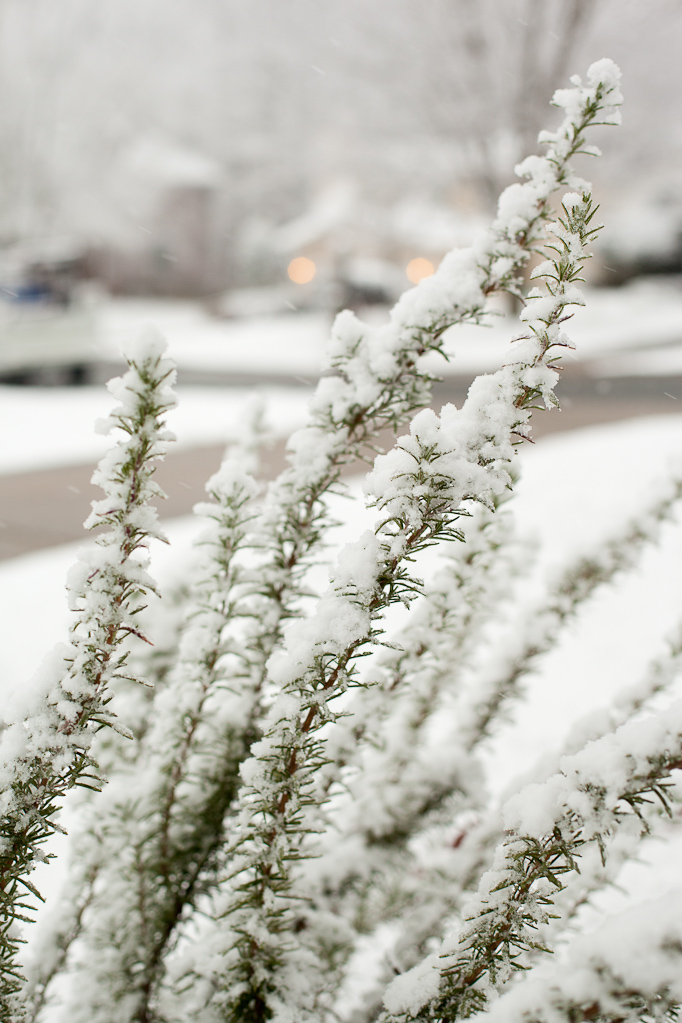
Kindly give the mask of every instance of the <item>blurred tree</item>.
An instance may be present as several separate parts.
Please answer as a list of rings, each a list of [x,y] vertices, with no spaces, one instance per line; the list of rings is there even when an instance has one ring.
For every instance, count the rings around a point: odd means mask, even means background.
[[[369,11],[353,0],[351,16],[344,21],[346,32],[342,47],[347,72],[352,57],[354,83],[344,78],[344,86],[356,92],[354,107],[363,115],[359,130],[385,142],[387,135],[403,140],[403,147],[416,149],[424,182],[431,164],[425,149],[445,148],[448,154],[445,180],[453,180],[453,158],[459,175],[477,183],[487,206],[496,198],[503,178],[508,180],[510,161],[535,148],[543,112],[538,97],[549,95],[566,76],[566,70],[603,0],[436,0],[419,9],[407,0],[379,0]]]
[[[243,224],[248,217],[277,222],[301,213],[321,186],[338,176],[362,180],[364,194],[383,205],[414,193],[451,200],[457,184],[460,200],[490,206],[516,158],[533,145],[539,122],[538,98],[550,93],[572,67],[610,51],[623,67],[641,99],[632,103],[618,156],[620,176],[645,148],[650,167],[665,152],[672,159],[682,140],[660,126],[677,123],[672,109],[679,91],[679,46],[682,22],[679,0],[516,0],[434,0],[423,6],[408,0],[249,0],[174,0],[99,0],[0,0],[0,237],[8,240],[33,234],[74,233],[92,239],[148,238],[150,217],[126,188],[121,168],[127,150],[152,134],[202,153],[223,168],[223,201],[216,217],[225,263],[238,261]],[[650,55],[655,44],[660,57],[654,68]]]

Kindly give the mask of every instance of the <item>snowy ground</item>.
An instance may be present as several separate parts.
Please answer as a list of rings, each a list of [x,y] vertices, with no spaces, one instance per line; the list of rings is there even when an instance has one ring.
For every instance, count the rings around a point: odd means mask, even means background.
[[[154,323],[168,338],[170,352],[182,368],[250,373],[288,374],[306,381],[316,378],[331,321],[324,313],[309,313],[240,321],[221,321],[210,318],[199,304],[166,301],[118,300],[105,302],[100,309],[100,350],[104,356],[118,356],[122,344],[134,337],[145,323]],[[586,291],[586,307],[577,311],[569,329],[577,349],[566,360],[580,362],[588,373],[634,375],[682,373],[682,283],[676,280],[666,283],[643,281],[622,289]],[[14,388],[0,385],[0,434],[9,441],[0,447],[0,473],[90,461],[99,457],[107,442],[94,432],[94,420],[107,414],[112,402],[104,388]],[[249,394],[240,388],[181,387],[180,401],[169,422],[182,446],[222,442],[233,433],[242,416]],[[434,372],[472,374],[493,370],[504,360],[510,339],[519,333],[518,319],[499,316],[489,328],[458,327],[448,332],[452,362],[434,361]],[[307,398],[305,388],[263,387],[259,389],[269,409],[272,426],[279,436],[287,435],[303,418]],[[373,310],[374,321],[385,314]]]
[[[97,461],[110,443],[108,438],[95,432],[96,421],[107,416],[115,403],[104,387],[43,388],[0,386],[0,434],[9,440],[0,450],[0,474]],[[242,388],[182,387],[178,389],[178,406],[168,414],[168,424],[182,447],[225,442],[237,434],[245,412],[255,399],[264,401],[272,430],[279,436],[287,435],[300,424],[305,415],[306,392],[295,388],[260,388],[250,391]]]
[[[102,354],[110,357],[118,355],[122,344],[135,335],[144,323],[153,323],[168,339],[170,354],[182,368],[233,371],[237,373],[263,372],[316,377],[319,372],[322,352],[331,324],[331,317],[324,313],[299,313],[267,317],[256,317],[239,320],[223,320],[210,317],[199,303],[155,300],[108,300],[101,306],[99,321],[99,341]]]
[[[324,313],[307,313],[229,321],[214,320],[196,303],[133,300],[105,302],[100,311],[100,345],[103,355],[118,355],[121,343],[137,332],[141,323],[152,322],[168,337],[171,354],[182,368],[217,369],[238,373],[263,371],[310,377],[318,375],[324,346],[332,320]],[[598,372],[606,358],[616,373],[620,355],[642,349],[658,358],[661,350],[669,355],[676,351],[678,366],[682,365],[682,283],[677,279],[662,281],[648,278],[619,289],[585,289],[586,307],[577,311],[568,331],[576,344],[575,359]],[[473,373],[497,368],[507,351],[510,339],[520,333],[519,322],[512,314],[493,318],[487,330],[472,326],[453,327],[446,336],[453,361],[444,367],[438,360],[438,372]],[[385,311],[373,309],[366,314],[374,324],[387,315]]]

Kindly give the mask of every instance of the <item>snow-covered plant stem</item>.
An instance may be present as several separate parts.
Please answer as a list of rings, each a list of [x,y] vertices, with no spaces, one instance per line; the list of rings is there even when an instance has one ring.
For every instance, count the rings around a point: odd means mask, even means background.
[[[131,794],[130,809],[139,822],[134,834],[135,856],[123,854],[115,874],[128,873],[129,896],[116,905],[102,906],[98,920],[93,920],[87,943],[121,950],[117,966],[109,956],[101,976],[110,997],[116,988],[126,1000],[130,1019],[150,1020],[150,1009],[163,969],[163,955],[181,919],[214,882],[218,854],[225,839],[226,814],[237,791],[240,765],[257,733],[253,713],[259,679],[253,677],[238,645],[232,641],[227,629],[239,615],[239,599],[245,585],[240,555],[248,543],[256,486],[239,454],[227,458],[206,487],[212,500],[196,509],[211,522],[200,541],[206,553],[205,570],[190,599],[190,615],[181,644],[179,661],[157,703],[157,720],[143,746],[144,769]],[[101,1012],[107,1013],[94,984],[92,989]]]
[[[678,476],[665,483],[664,492],[617,534],[609,538],[592,554],[586,555],[567,568],[538,605],[524,612],[522,623],[515,621],[513,642],[503,644],[503,652],[478,672],[476,689],[459,709],[460,731],[459,742],[470,751],[489,735],[491,727],[506,704],[520,696],[522,679],[535,667],[539,658],[552,648],[560,631],[597,589],[611,582],[616,574],[634,568],[645,546],[655,541],[662,521],[667,518],[682,496],[682,479]]]
[[[87,841],[83,843],[83,837],[78,835],[79,843],[77,868],[70,864],[70,874],[56,907],[52,907],[47,927],[44,920],[38,939],[32,947],[32,956],[26,967],[26,984],[22,993],[27,1023],[34,1023],[40,1016],[47,1002],[50,985],[65,969],[71,947],[81,934],[84,915],[93,903],[95,895],[95,886],[108,851],[104,848],[101,836],[96,840],[97,850],[92,849]]]
[[[163,958],[179,924],[213,882],[225,830],[225,814],[236,793],[239,766],[256,734],[253,715],[258,679],[251,677],[248,660],[228,629],[237,620],[248,573],[241,559],[252,538],[250,533],[257,487],[250,472],[254,460],[247,444],[232,449],[206,487],[211,500],[196,506],[195,511],[208,521],[196,545],[203,563],[188,600],[188,616],[180,645],[179,660],[156,699],[152,724],[141,742],[136,765],[116,779],[88,822],[83,854],[77,847],[73,872],[87,877],[102,854],[93,837],[119,824],[108,843],[109,862],[101,864],[99,884],[80,943],[91,952],[75,986],[72,1019],[105,1020],[112,996],[128,1019],[144,1022],[153,1017],[151,1006],[163,971]],[[73,901],[72,885],[68,885],[64,901]],[[110,950],[104,959],[95,952],[105,946]],[[64,904],[60,916],[68,915],[69,907]]]
[[[409,970],[426,955],[428,942],[452,928],[451,919],[462,914],[462,907],[481,877],[491,866],[497,846],[505,840],[501,811],[496,805],[479,820],[479,813],[456,837],[456,848],[446,856],[437,856],[435,862],[402,863],[391,873],[388,888],[395,903],[395,889],[407,888],[406,909],[398,913],[401,925],[395,934],[384,976],[384,984],[390,980],[391,967],[400,964],[403,971]],[[534,768],[509,787],[514,793],[532,782],[542,782],[566,760],[588,743],[614,731],[627,722],[656,696],[664,692],[680,674],[682,662],[682,629],[678,628],[666,644],[665,652],[651,663],[639,682],[620,693],[612,705],[591,713],[572,727],[563,749],[549,759],[545,754]],[[617,842],[610,842],[606,862],[592,854],[579,873],[572,874],[564,888],[553,895],[556,919],[543,925],[541,941],[550,944],[555,930],[558,934],[594,893],[614,881],[624,863],[634,857],[641,846],[642,832],[626,834],[620,829]],[[396,858],[392,849],[393,857],[384,856],[379,868],[385,872]],[[432,752],[437,764],[441,759],[437,749]],[[362,877],[369,893],[372,881]],[[452,835],[452,828],[445,826],[445,835]],[[582,857],[591,849],[582,846]],[[373,883],[375,891],[380,886],[376,878]],[[451,735],[448,743],[457,745]]]
[[[682,767],[682,705],[678,703],[644,722],[631,722],[587,746],[583,751],[562,761],[561,772],[542,784],[528,786],[507,804],[504,815],[509,835],[498,849],[492,869],[483,875],[477,896],[462,910],[466,921],[460,931],[446,939],[440,955],[433,955],[392,983],[386,995],[384,1021],[459,1020],[484,1007],[494,987],[504,985],[513,971],[526,968],[525,953],[544,947],[537,937],[538,927],[550,918],[554,894],[563,888],[562,877],[576,870],[582,849],[588,842],[596,842],[605,857],[609,839],[617,829],[633,824],[637,830],[647,829],[646,813],[653,795],[668,812],[667,789],[672,771]]]
[[[311,406],[311,424],[294,434],[289,443],[291,464],[271,487],[264,520],[270,553],[262,568],[261,592],[269,607],[263,614],[264,627],[259,642],[263,665],[281,637],[281,623],[296,613],[301,579],[311,552],[315,550],[329,523],[323,496],[337,483],[343,465],[376,450],[373,446],[380,431],[401,426],[419,408],[429,404],[432,376],[419,363],[428,352],[444,353],[444,331],[457,324],[482,321],[488,296],[499,290],[521,295],[520,274],[530,257],[544,242],[546,223],[552,219],[551,195],[562,186],[581,190],[586,183],[575,176],[570,161],[578,153],[598,153],[585,142],[585,131],[594,125],[619,123],[619,70],[607,59],[590,66],[586,87],[574,78],[574,88],[557,91],[552,102],[565,109],[567,115],[556,132],[544,132],[541,139],[549,146],[545,157],[530,156],[515,169],[525,181],[509,186],[500,197],[497,217],[489,231],[471,248],[454,250],[443,259],[435,274],[404,294],[391,312],[388,324],[371,328],[347,310],[336,318],[327,352],[327,375],[320,382]]]
[[[3,1021],[23,1016],[14,997],[20,983],[16,962],[19,938],[14,921],[25,919],[27,891],[38,895],[27,876],[45,856],[41,847],[60,826],[55,819],[65,794],[76,785],[100,787],[102,781],[89,748],[96,731],[104,725],[120,727],[108,707],[111,698],[110,685],[116,679],[129,678],[123,641],[132,635],[142,638],[135,615],[140,608],[140,596],[154,587],[146,569],[146,550],[150,537],[159,537],[155,511],[148,502],[163,495],[152,479],[156,461],[165,454],[169,434],[163,429],[162,416],[175,402],[170,386],[175,370],[163,356],[164,344],[154,333],[143,337],[129,356],[130,371],[109,386],[120,403],[105,425],[123,430],[124,438],[106,454],[92,480],[105,490],[105,498],[94,503],[87,527],[109,527],[82,556],[68,580],[73,608],[77,613],[69,646],[58,650],[39,678],[28,710],[16,709],[13,722],[4,730],[0,751],[2,793],[0,828],[0,963],[2,971],[0,1002]]]
[[[515,437],[528,436],[531,412],[541,400],[547,406],[557,404],[553,392],[560,349],[568,344],[561,328],[569,305],[583,302],[575,284],[587,255],[586,248],[594,236],[592,197],[570,193],[563,200],[563,216],[553,225],[554,253],[533,275],[545,279],[546,295],[534,288],[522,317],[530,333],[518,341],[509,364],[492,376],[477,378],[461,411],[447,405],[439,415],[425,409],[413,420],[410,431],[388,455],[378,457],[366,485],[368,497],[383,513],[377,529],[343,551],[328,591],[309,620],[291,623],[282,649],[269,662],[269,678],[281,693],[266,719],[263,739],[252,747],[252,756],[242,767],[243,786],[234,845],[234,892],[227,899],[220,916],[235,932],[225,952],[226,978],[218,978],[220,1011],[226,1020],[251,1023],[272,1017],[285,1019],[296,1005],[297,1019],[315,1019],[315,1000],[325,963],[316,962],[291,905],[306,896],[297,886],[296,862],[303,857],[307,836],[323,827],[322,800],[313,778],[325,756],[318,732],[335,717],[333,700],[355,681],[357,658],[379,640],[381,616],[393,602],[408,602],[421,586],[406,567],[418,551],[440,540],[461,538],[456,526],[464,502],[473,500],[488,504],[511,483],[508,471]]]
[[[429,721],[448,690],[452,710],[458,673],[504,585],[505,522],[495,508],[510,489],[515,445],[529,435],[532,410],[556,405],[557,361],[570,343],[562,331],[572,305],[583,304],[576,283],[595,232],[589,187],[574,176],[569,162],[577,153],[596,152],[584,142],[587,127],[618,122],[619,72],[610,61],[600,61],[553,100],[567,113],[558,131],[542,136],[549,150],[517,168],[524,181],[504,191],[493,228],[470,249],[449,254],[435,274],[401,298],[384,326],[371,328],[346,312],[335,321],[325,372],[313,399],[310,424],[290,441],[290,463],[261,503],[248,466],[234,455],[209,484],[203,572],[193,590],[176,663],[154,699],[134,747],[89,809],[65,897],[74,904],[46,931],[44,966],[35,971],[24,1001],[38,1019],[51,977],[60,969],[74,981],[64,1012],[71,1023],[317,1023],[334,1017],[336,995],[362,928],[391,920],[416,904],[420,880],[431,898],[438,871],[416,847],[449,798],[456,790],[468,809],[482,796],[475,756],[482,736],[517,682],[492,684],[464,707],[472,710],[454,736],[441,778],[429,760]],[[92,515],[112,528],[71,583],[80,610],[72,645],[45,686],[47,713],[17,716],[0,749],[10,779],[8,808],[22,784],[55,785],[33,820],[23,803],[7,822],[8,841],[26,821],[40,842],[56,825],[50,814],[68,787],[98,776],[89,741],[94,729],[113,722],[106,685],[130,672],[120,643],[136,629],[139,593],[150,587],[140,550],[157,529],[145,501],[153,491],[148,460],[162,452],[158,416],[170,402],[165,381],[171,370],[154,343],[135,354],[114,419],[127,432],[127,445],[100,467],[108,495]],[[604,843],[629,806],[663,786],[675,759],[661,731],[649,734],[651,757],[610,787],[581,760],[569,795],[554,781],[554,810],[541,822],[511,815],[516,838],[503,841],[495,868],[507,885],[495,892],[487,874],[464,941],[445,946],[446,961],[416,968],[418,996],[409,973],[389,992],[388,1003],[401,1019],[442,1012],[449,1021],[471,1010],[489,978],[501,980],[517,949],[531,950],[552,863],[567,875],[589,838]],[[462,409],[429,410],[431,376],[421,356],[444,352],[444,332],[454,324],[483,321],[488,295],[502,289],[521,296],[520,273],[532,252],[545,253],[522,317],[525,335],[514,342],[502,370],[475,380]],[[308,571],[330,524],[327,498],[346,463],[374,452],[379,431],[398,427],[422,408],[392,451],[377,458],[366,485],[367,500],[381,514],[376,527],[342,550],[325,593],[313,604]],[[579,602],[629,560],[616,547],[557,591],[546,621],[546,646]],[[445,902],[450,913],[459,912],[474,871],[488,868],[500,825],[482,820],[480,845],[443,871],[454,881]],[[430,588],[419,580],[412,562],[430,545],[463,539],[462,519],[478,510],[468,548]],[[361,924],[354,911],[363,882],[385,866],[400,873],[398,904],[380,898]],[[386,611],[398,603],[411,610],[402,650],[389,643],[373,670],[361,670],[384,640]],[[14,994],[20,981],[8,971],[7,1020],[27,1019]],[[145,374],[158,382],[157,401],[141,407]],[[556,220],[549,199],[558,188],[569,189]],[[348,687],[368,687],[349,718]],[[347,865],[356,849],[363,860],[358,886]],[[398,852],[394,859],[370,848],[375,839]],[[441,913],[428,937],[439,941],[445,929]],[[497,920],[495,933],[476,928],[479,919]],[[16,952],[16,933],[4,930],[6,947]],[[541,651],[524,644],[524,666]],[[380,796],[364,790],[391,777]],[[419,959],[428,935],[415,936]],[[601,832],[585,807],[598,809]]]
[[[267,660],[281,639],[283,622],[299,613],[304,573],[329,524],[324,496],[337,483],[342,465],[368,451],[381,429],[396,427],[429,399],[431,376],[420,365],[420,357],[430,351],[442,351],[444,331],[454,324],[481,319],[488,295],[499,289],[518,292],[520,270],[542,241],[550,213],[549,197],[562,185],[580,186],[569,165],[574,154],[586,151],[584,133],[591,125],[615,121],[615,105],[620,101],[617,73],[608,61],[591,67],[588,84],[557,93],[556,101],[568,114],[557,132],[546,138],[549,146],[546,157],[531,157],[518,170],[526,180],[503,193],[494,227],[474,248],[449,254],[435,275],[401,298],[386,327],[370,328],[346,312],[335,321],[328,358],[329,376],[322,379],[313,402],[311,425],[291,438],[291,465],[270,488],[264,512],[255,526],[263,543],[258,570],[237,585],[224,571],[209,579],[200,603],[207,613],[200,642],[191,651],[186,640],[169,688],[155,704],[156,730],[143,744],[149,764],[121,804],[138,823],[128,845],[136,850],[135,863],[124,855],[113,857],[113,870],[130,881],[124,890],[155,885],[158,872],[156,829],[170,837],[163,862],[172,865],[166,895],[145,899],[147,917],[141,921],[135,905],[121,896],[116,912],[107,911],[84,942],[119,950],[127,956],[125,969],[117,953],[101,963],[111,986],[143,992],[130,1017],[144,1019],[160,973],[160,960],[182,914],[210,884],[208,866],[217,865],[228,822],[221,820],[216,808],[226,811],[239,780],[238,765],[254,735],[260,712],[258,699]],[[354,659],[373,638],[371,630],[337,663],[338,675],[328,688],[335,692],[351,672]],[[211,772],[200,752],[202,791],[190,797],[194,751],[211,748]],[[531,407],[539,393],[534,381],[514,396],[522,430],[524,409]],[[204,690],[192,713],[184,714],[185,700],[201,668]],[[326,718],[324,711],[300,723],[302,735],[313,737]],[[402,576],[400,557],[394,566],[399,575],[391,582],[391,558],[384,567],[395,599]],[[211,630],[215,631],[211,663],[198,657]],[[175,907],[172,923],[157,924],[164,900]],[[371,617],[383,613],[385,592],[364,608]],[[428,536],[405,536],[406,557]],[[218,739],[216,721],[225,722],[232,713],[232,726]],[[196,807],[211,806],[212,831]],[[155,944],[139,937],[142,933],[168,936]],[[255,626],[244,633],[241,626],[246,615]],[[182,866],[181,847],[194,852]],[[217,612],[223,604],[230,610],[223,620]],[[334,669],[329,669],[321,688],[333,677]],[[164,729],[174,742],[159,737]]]
[[[466,542],[455,549],[427,592],[414,608],[401,636],[401,648],[387,650],[370,677],[379,683],[359,691],[351,713],[341,719],[326,746],[332,762],[319,773],[327,786],[339,776],[339,758],[345,769],[343,788],[332,802],[331,821],[315,871],[323,890],[320,901],[338,906],[342,899],[344,917],[361,920],[363,931],[395,915],[397,905],[404,901],[408,922],[397,959],[410,966],[420,958],[419,946],[434,935],[460,905],[470,872],[459,866],[446,881],[441,864],[434,874],[432,908],[428,909],[428,866],[416,862],[410,849],[413,836],[439,825],[450,833],[453,813],[479,812],[485,798],[476,750],[506,702],[521,695],[520,680],[556,642],[560,631],[597,588],[611,582],[615,573],[633,568],[646,544],[654,543],[661,522],[682,495],[682,482],[674,480],[665,484],[664,494],[621,531],[565,571],[545,599],[524,622],[526,628],[509,652],[494,658],[494,669],[468,668],[475,681],[475,707],[486,707],[486,730],[471,730],[471,711],[458,692],[468,648],[480,646],[480,630],[492,608],[498,607],[519,569],[510,555],[514,548],[504,506],[494,512],[478,508],[466,531]],[[638,685],[623,695],[616,708],[581,726],[569,752],[625,721],[672,680],[679,658],[679,639]],[[499,825],[470,829],[466,852],[476,876],[489,865],[489,856],[500,836]],[[364,739],[353,763],[354,740]],[[475,836],[484,842],[478,855],[473,847]],[[441,721],[435,738],[428,726]],[[417,890],[418,907],[410,909]]]
[[[638,1023],[642,1020],[678,1020],[682,997],[682,892],[678,889],[653,903],[635,907],[610,919],[593,934],[575,938],[561,964],[525,982],[521,982],[491,1005],[486,1013],[471,1018],[489,1023],[590,1023],[597,1020],[604,1023]]]
[[[337,905],[343,900],[343,915],[361,922],[364,931],[394,911],[397,894],[410,880],[413,856],[408,850],[411,837],[428,826],[455,794],[467,806],[476,805],[483,796],[480,765],[449,737],[437,742],[428,737],[430,724],[442,713],[451,718],[453,701],[470,654],[489,615],[507,593],[519,556],[505,493],[495,510],[479,505],[464,525],[465,543],[452,545],[440,570],[414,606],[400,634],[400,645],[378,652],[353,700],[325,741],[329,762],[319,773],[318,787],[331,794],[330,823],[313,871],[320,887],[319,902]],[[382,890],[387,892],[387,905],[380,895]]]

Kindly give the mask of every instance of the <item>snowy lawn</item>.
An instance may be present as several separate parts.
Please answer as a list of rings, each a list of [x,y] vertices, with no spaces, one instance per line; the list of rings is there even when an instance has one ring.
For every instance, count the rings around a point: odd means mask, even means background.
[[[319,373],[321,354],[331,326],[331,316],[321,312],[227,320],[212,318],[199,303],[178,301],[113,299],[105,301],[100,309],[99,326],[99,339],[103,354],[109,357],[119,357],[121,346],[137,334],[143,325],[151,323],[161,331],[169,342],[169,355],[183,368],[292,375],[315,376]]]
[[[139,300],[112,300],[102,304],[100,342],[106,356],[119,355],[120,345],[137,334],[145,323],[152,322],[168,337],[170,353],[181,367],[249,373],[280,373],[311,379],[317,375],[331,320],[323,313],[302,313],[263,319],[215,321],[197,303]],[[682,373],[682,286],[644,281],[619,290],[589,289],[586,308],[577,310],[570,329],[577,349],[565,359],[581,361],[588,372],[633,375],[652,373],[671,374]],[[8,440],[0,450],[0,474],[96,460],[106,447],[106,440],[94,432],[95,420],[108,414],[112,402],[104,387],[66,388],[21,388],[0,386],[0,434]],[[223,442],[233,434],[252,393],[239,388],[180,387],[178,408],[172,412],[168,423],[183,447]],[[520,333],[518,320],[510,316],[495,318],[488,329],[460,325],[449,332],[452,361],[433,360],[434,372],[472,374],[496,369],[507,355],[510,339]],[[309,392],[302,388],[264,387],[259,389],[269,409],[271,426],[279,437],[289,434],[303,419]],[[373,320],[385,315],[375,309]]]
[[[7,441],[0,449],[0,474],[97,461],[110,443],[108,438],[95,432],[95,422],[109,414],[113,399],[104,387],[61,388],[43,388],[0,386],[0,433]],[[245,412],[254,400],[254,391],[241,388],[178,387],[178,406],[168,414],[168,426],[175,433],[178,446],[189,447],[226,442],[237,433]],[[268,410],[268,422],[276,436],[287,436],[303,422],[308,398],[307,390],[291,388],[262,388],[257,391]]]
[[[226,321],[213,319],[196,303],[141,300],[107,300],[100,309],[100,343],[105,356],[118,356],[120,345],[134,335],[145,322],[153,322],[168,337],[170,355],[184,368],[256,373],[264,372],[314,377],[318,374],[331,323],[330,315],[314,312]],[[677,349],[679,366],[682,359],[682,283],[677,280],[668,282],[646,279],[618,289],[585,288],[586,308],[577,310],[569,330],[576,347],[575,359],[588,365],[609,356],[612,363],[619,353],[673,344]],[[437,372],[467,374],[496,369],[507,353],[510,339],[520,333],[519,320],[513,315],[493,317],[487,329],[462,324],[447,332],[452,361],[444,367],[440,359],[435,363]],[[368,316],[373,325],[387,316],[384,310],[371,309]]]

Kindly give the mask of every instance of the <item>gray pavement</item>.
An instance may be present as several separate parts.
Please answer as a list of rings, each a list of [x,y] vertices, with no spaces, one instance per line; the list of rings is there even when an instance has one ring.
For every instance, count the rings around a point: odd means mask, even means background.
[[[101,497],[101,491],[90,483],[94,465],[78,465],[0,476],[0,559],[12,558],[32,551],[85,538],[82,523],[88,514],[91,500]],[[682,377],[594,378],[572,369],[564,374],[557,389],[563,410],[535,416],[533,432],[536,438],[550,433],[640,416],[682,412]],[[204,484],[220,463],[223,445],[211,445],[172,451],[158,469],[156,478],[169,497],[159,508],[162,519],[188,514],[196,502],[205,498]],[[434,386],[434,408],[450,400],[461,405],[470,380],[455,377]],[[280,443],[265,455],[264,473],[270,479],[284,466],[284,444]],[[345,468],[347,473],[362,471],[362,464]],[[304,381],[287,381],[301,387]]]

